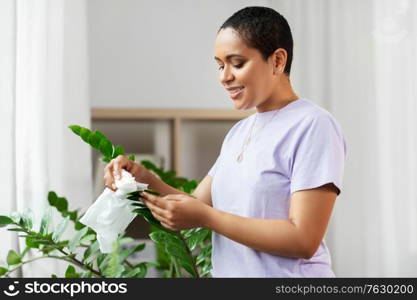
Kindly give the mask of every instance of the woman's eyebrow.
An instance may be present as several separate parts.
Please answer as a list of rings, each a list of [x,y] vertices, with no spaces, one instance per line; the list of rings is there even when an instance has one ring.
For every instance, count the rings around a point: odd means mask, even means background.
[[[243,57],[243,56],[239,54],[229,54],[225,57],[227,61],[228,60],[231,58],[236,57],[244,58]],[[218,61],[221,61],[221,59],[219,59],[219,58],[215,56],[214,59]]]

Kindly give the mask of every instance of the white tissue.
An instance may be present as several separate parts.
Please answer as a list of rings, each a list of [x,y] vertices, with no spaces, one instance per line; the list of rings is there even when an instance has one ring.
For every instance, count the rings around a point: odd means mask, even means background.
[[[135,181],[135,178],[128,172],[123,169],[120,180],[115,180],[115,184],[118,189],[114,192],[108,188],[105,189],[80,220],[80,222],[91,228],[96,232],[101,253],[110,253],[112,250],[112,244],[133,220],[136,214],[131,211],[135,208],[130,204],[130,200],[127,199],[127,194],[134,191],[142,191],[148,188],[148,184],[139,183]]]

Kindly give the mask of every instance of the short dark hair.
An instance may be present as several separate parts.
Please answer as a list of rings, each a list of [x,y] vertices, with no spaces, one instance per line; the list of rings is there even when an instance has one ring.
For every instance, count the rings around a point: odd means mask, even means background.
[[[250,47],[259,50],[262,56],[265,61],[271,56],[276,49],[281,48],[285,49],[287,53],[287,60],[284,72],[288,75],[290,74],[293,55],[293,40],[291,30],[287,21],[283,16],[273,9],[265,7],[251,6],[239,10],[226,20],[220,28],[219,31],[230,27],[237,32],[246,44]]]

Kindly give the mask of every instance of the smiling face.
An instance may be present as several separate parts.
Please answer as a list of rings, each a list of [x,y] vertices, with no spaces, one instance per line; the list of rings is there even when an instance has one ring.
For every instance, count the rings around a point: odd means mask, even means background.
[[[215,59],[219,65],[219,78],[220,82],[228,92],[230,97],[233,101],[236,109],[249,109],[255,107],[261,106],[270,101],[277,83],[277,78],[276,74],[277,66],[272,56],[266,62],[263,58],[260,52],[256,49],[248,47],[240,37],[238,33],[231,28],[224,28],[218,34],[215,43]]]

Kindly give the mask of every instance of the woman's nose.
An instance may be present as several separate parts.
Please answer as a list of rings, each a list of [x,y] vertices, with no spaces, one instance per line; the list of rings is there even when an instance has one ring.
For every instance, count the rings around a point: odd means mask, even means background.
[[[230,69],[226,65],[221,72],[220,75],[220,82],[224,85],[233,80],[234,78],[233,74]]]

